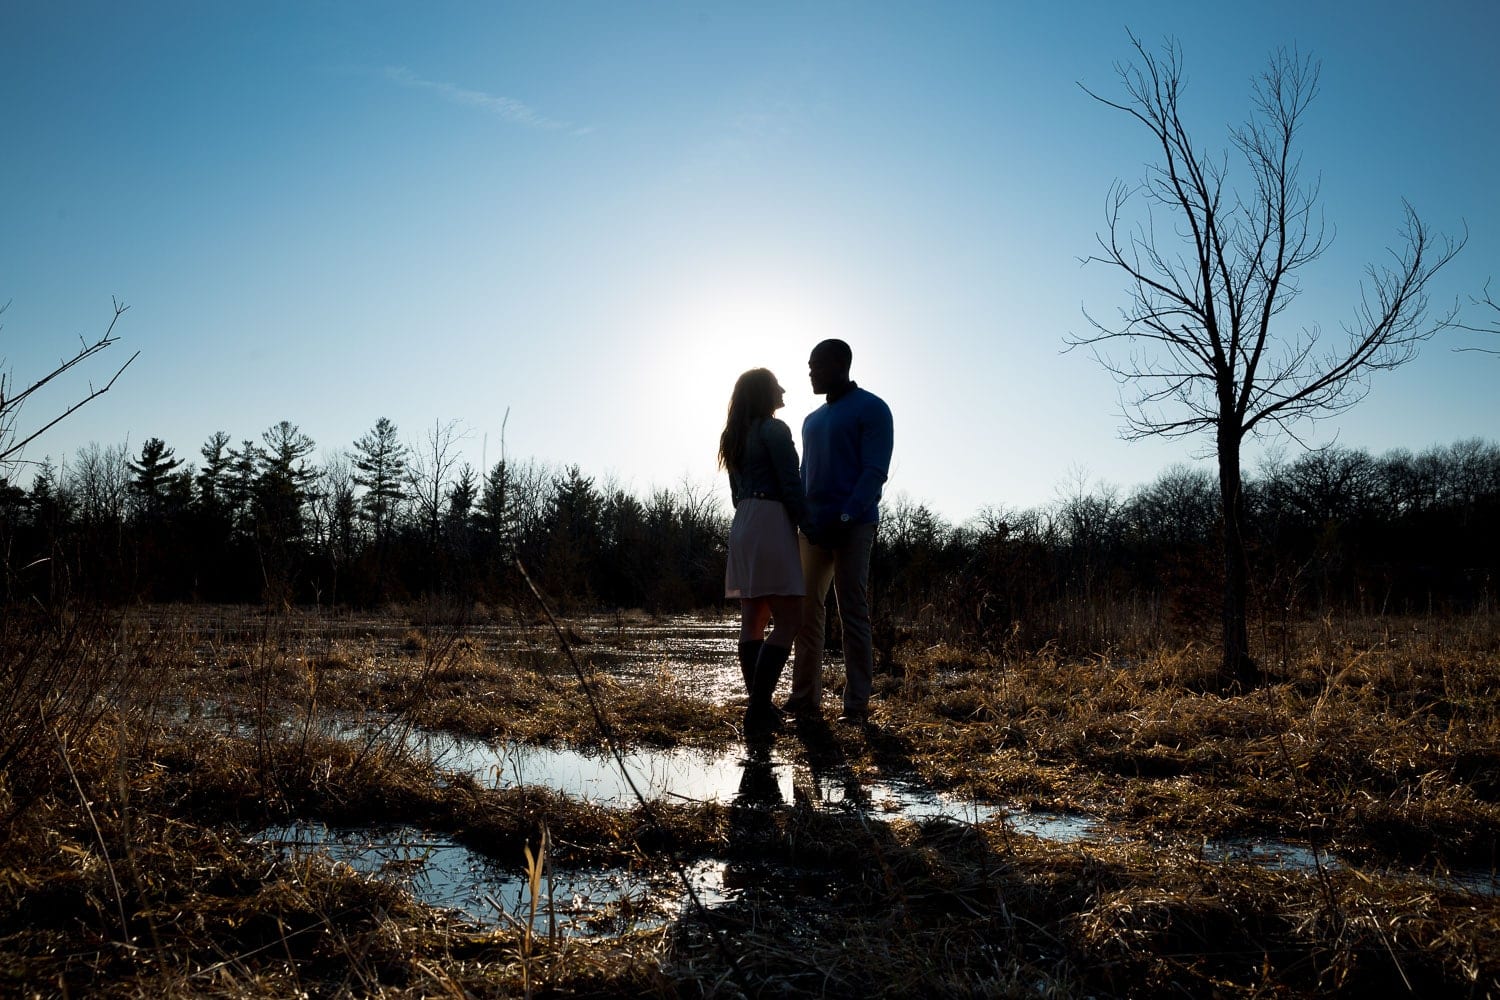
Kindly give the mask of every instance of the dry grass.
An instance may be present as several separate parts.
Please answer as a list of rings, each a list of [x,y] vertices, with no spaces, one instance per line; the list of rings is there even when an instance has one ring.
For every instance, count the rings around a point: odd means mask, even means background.
[[[504,636],[467,634],[440,608],[388,622],[331,623],[238,611],[168,615],[121,625],[110,665],[80,711],[90,722],[52,754],[6,767],[5,788],[27,788],[0,859],[0,994],[144,996],[593,996],[1075,996],[1079,995],[1318,996],[1385,994],[1500,996],[1500,899],[1443,889],[1435,882],[1344,869],[1283,873],[1202,859],[1203,837],[1268,832],[1338,848],[1345,858],[1493,866],[1500,823],[1500,630],[1493,621],[1311,623],[1275,642],[1284,655],[1266,688],[1234,699],[1204,693],[1214,657],[1203,648],[1077,660],[1048,655],[998,662],[976,651],[943,647],[897,650],[904,673],[880,679],[875,728],[782,736],[784,753],[833,753],[857,776],[915,770],[935,784],[989,800],[1085,809],[1106,818],[1121,838],[1063,846],[1015,834],[1003,823],[910,822],[806,805],[657,804],[612,810],[533,789],[485,788],[410,756],[401,737],[408,725],[521,741],[595,741],[593,722],[564,661],[522,623]],[[442,833],[518,872],[545,825],[557,862],[667,870],[667,859],[717,859],[740,875],[735,901],[667,924],[589,939],[528,939],[517,929],[483,930],[416,903],[399,887],[314,858],[282,859],[244,837],[248,828],[290,818],[407,824]],[[625,681],[598,670],[588,680],[630,743],[716,745],[731,733],[738,705],[706,705],[663,683]],[[328,724],[358,716],[373,736],[332,738]]]
[[[1202,690],[1213,668],[1212,650],[1169,650],[1128,662],[1106,656],[1070,661],[1041,656],[1000,669],[984,658],[940,647],[910,655],[903,678],[883,681],[883,737],[888,744],[906,747],[927,778],[980,797],[1021,800],[1051,807],[1077,806],[1133,828],[1192,837],[1272,833],[1390,858],[1458,864],[1494,865],[1500,828],[1500,632],[1493,621],[1405,624],[1378,629],[1356,627],[1334,639],[1323,622],[1309,626],[1298,657],[1277,668],[1268,686],[1243,696],[1225,697]]]

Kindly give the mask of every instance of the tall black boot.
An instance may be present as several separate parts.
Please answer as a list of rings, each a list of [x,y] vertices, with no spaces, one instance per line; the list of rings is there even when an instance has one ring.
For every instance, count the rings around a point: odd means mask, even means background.
[[[738,645],[738,653],[745,689],[747,694],[751,693],[758,658],[764,645],[764,640],[741,640]]]
[[[763,736],[780,728],[780,714],[773,704],[772,697],[786,662],[791,652],[791,648],[764,644],[757,661],[744,725],[747,736]]]

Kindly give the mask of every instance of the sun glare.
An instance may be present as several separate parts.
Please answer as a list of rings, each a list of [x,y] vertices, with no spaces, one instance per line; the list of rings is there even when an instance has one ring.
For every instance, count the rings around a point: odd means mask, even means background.
[[[701,297],[684,310],[676,332],[677,358],[670,364],[679,385],[700,385],[719,411],[727,401],[735,379],[747,369],[759,367],[771,368],[786,390],[788,408],[803,408],[813,400],[806,378],[806,358],[812,346],[819,340],[832,335],[831,319],[822,303],[782,288],[741,289],[732,294]]]
[[[840,335],[834,314],[821,296],[769,282],[755,283],[742,281],[733,286],[705,284],[661,318],[653,349],[642,360],[650,369],[642,373],[653,424],[654,447],[664,452],[700,456],[711,467],[728,400],[737,376],[752,367],[770,368],[786,391],[786,407],[779,415],[795,428],[818,401],[808,385],[806,365],[810,347],[823,338]]]

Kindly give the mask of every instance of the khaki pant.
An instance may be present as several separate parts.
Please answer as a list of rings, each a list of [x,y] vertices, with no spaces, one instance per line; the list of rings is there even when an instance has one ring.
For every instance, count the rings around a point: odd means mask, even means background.
[[[831,583],[841,618],[846,681],[842,704],[845,711],[865,712],[873,687],[873,657],[868,590],[868,581],[876,524],[851,526],[843,543],[832,550],[811,544],[805,537],[798,536],[806,591],[802,624],[796,637],[790,703],[816,708],[822,700],[822,666],[826,620],[826,598]]]

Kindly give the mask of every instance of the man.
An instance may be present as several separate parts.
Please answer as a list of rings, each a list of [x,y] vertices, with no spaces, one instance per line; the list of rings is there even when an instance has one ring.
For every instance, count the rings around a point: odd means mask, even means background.
[[[809,357],[809,376],[814,393],[825,395],[827,401],[803,421],[802,475],[806,507],[800,551],[806,587],[803,621],[795,640],[792,690],[786,705],[787,712],[816,714],[820,709],[827,592],[832,583],[842,622],[846,678],[840,722],[866,723],[873,680],[873,655],[868,594],[869,568],[878,519],[878,505],[893,449],[893,427],[890,409],[880,398],[856,385],[849,377],[853,350],[842,340],[830,339],[817,344]]]

